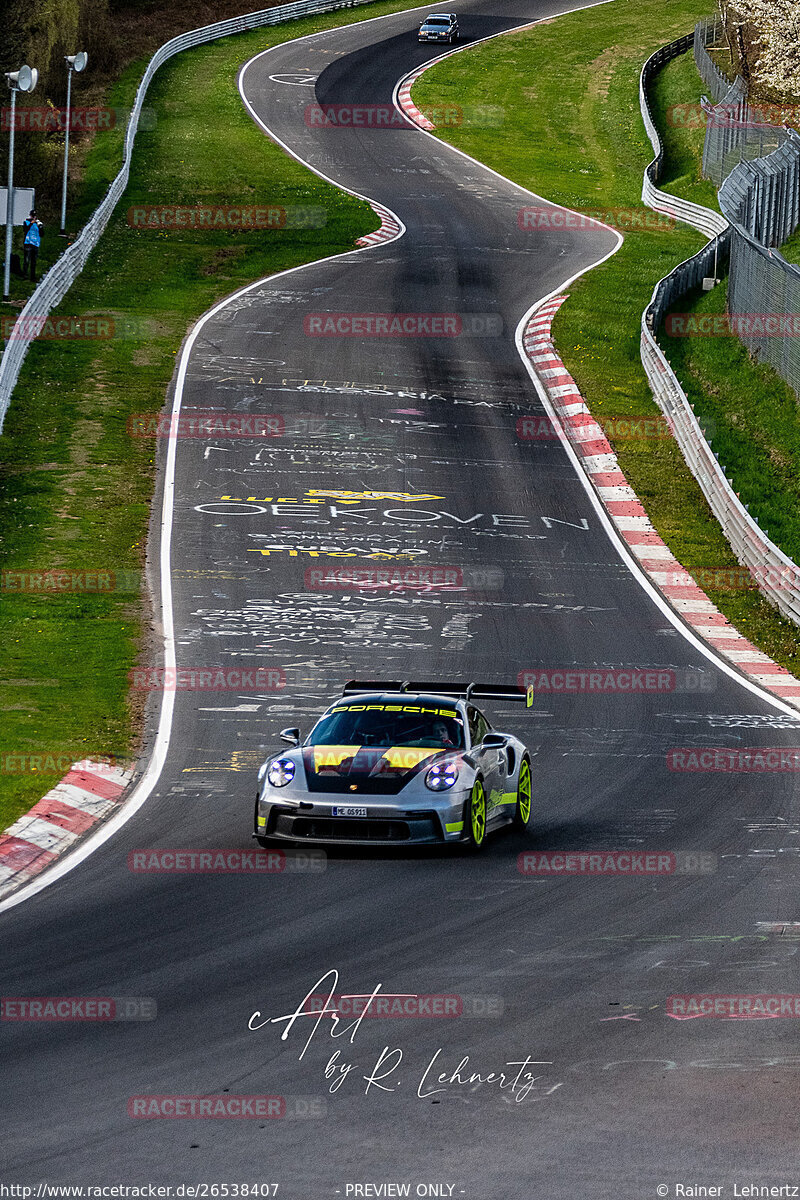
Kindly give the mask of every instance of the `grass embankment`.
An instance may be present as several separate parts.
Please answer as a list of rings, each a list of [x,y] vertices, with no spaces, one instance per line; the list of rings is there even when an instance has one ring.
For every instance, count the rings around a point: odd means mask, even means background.
[[[702,425],[714,431],[710,441],[735,488],[763,530],[796,562],[800,562],[800,408],[796,395],[769,365],[756,364],[735,336],[675,338],[661,334],[660,341]],[[681,309],[697,318],[707,314],[725,314],[726,289],[722,285],[710,293],[695,292],[684,300]]]
[[[780,248],[781,253],[787,261],[795,265],[800,265],[800,227],[790,237]]]
[[[709,430],[710,441],[734,486],[761,527],[795,561],[800,563],[800,406],[794,392],[770,366],[756,363],[736,336],[670,338],[662,329],[659,339],[703,426]],[[690,188],[702,155],[703,130],[697,128],[682,140],[690,145],[677,146],[669,120],[660,120],[667,152],[667,176],[672,182],[660,186],[717,209],[716,191],[709,181],[702,185],[711,193],[704,196]],[[726,313],[727,280],[708,294],[699,290],[681,299],[680,310],[699,317]],[[680,86],[688,92],[701,86],[690,54],[666,70],[663,81],[669,91],[680,69]],[[789,261],[800,261],[800,234],[795,234],[783,251]]]
[[[448,127],[439,135],[524,186],[552,200],[579,209],[615,211],[641,208],[642,173],[653,154],[639,114],[638,81],[642,63],[654,50],[691,29],[709,7],[703,0],[678,0],[666,7],[660,0],[617,0],[611,4],[572,14],[524,33],[504,36],[453,57],[425,74],[413,90],[414,101],[424,110],[448,103],[500,105],[504,112],[503,131]],[[653,416],[657,411],[639,357],[640,319],[658,280],[704,244],[703,237],[686,227],[628,230],[620,219],[626,242],[612,259],[570,286],[570,301],[560,309],[553,327],[557,346],[600,424],[615,416]],[[791,670],[800,671],[797,627],[780,617],[754,588],[733,591],[709,587],[704,572],[738,565],[674,441],[621,439],[612,432],[610,437],[622,467],[663,539],[684,567],[699,574],[710,596],[743,633]],[[714,204],[713,188],[699,177],[701,129],[673,122],[667,115],[674,105],[696,104],[701,90],[690,55],[669,64],[655,79],[651,93],[657,125],[666,134],[669,157],[661,186],[701,203]],[[729,340],[686,339],[681,347],[686,355],[698,355],[723,402],[727,394],[711,355],[732,360],[736,350]],[[718,287],[703,303],[724,305],[723,289]],[[729,384],[738,373],[731,368],[725,378]]]
[[[140,571],[154,480],[154,442],[128,435],[126,423],[131,414],[160,411],[185,329],[217,299],[262,276],[353,247],[355,239],[379,224],[369,206],[332,188],[291,159],[260,132],[243,109],[235,84],[239,66],[260,49],[318,29],[401,9],[404,3],[390,3],[313,18],[228,39],[186,53],[161,69],[147,94],[156,125],[137,137],[130,185],[97,249],[59,309],[63,315],[99,314],[140,332],[93,341],[37,341],[27,356],[0,442],[0,562],[5,571]],[[136,744],[138,714],[129,707],[127,677],[136,659],[146,613],[135,581],[132,590],[90,594],[32,594],[3,590],[0,639],[0,830],[30,806],[65,772],[56,761],[39,773],[20,768],[19,755],[69,760],[91,755],[126,756]],[[225,205],[256,202],[282,206],[323,206],[328,218],[324,227],[253,232],[135,230],[126,223],[126,211],[136,204]],[[79,212],[87,217],[121,164],[121,129],[97,136],[87,162]],[[111,97],[111,104],[129,105],[144,67],[129,67]]]

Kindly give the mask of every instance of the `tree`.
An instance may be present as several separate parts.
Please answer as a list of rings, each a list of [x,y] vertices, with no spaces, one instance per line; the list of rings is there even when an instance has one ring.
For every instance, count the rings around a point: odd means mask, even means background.
[[[784,100],[800,99],[800,4],[795,0],[720,0],[720,7],[734,63],[751,85],[753,91]]]

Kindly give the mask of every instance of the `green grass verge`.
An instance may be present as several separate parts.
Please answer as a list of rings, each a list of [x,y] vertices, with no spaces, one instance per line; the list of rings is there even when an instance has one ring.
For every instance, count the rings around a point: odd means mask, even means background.
[[[651,104],[664,149],[664,162],[658,186],[662,190],[717,211],[719,207],[716,189],[711,181],[702,178],[702,155],[704,136],[704,119],[699,104],[701,81],[694,63],[693,55],[689,52],[669,62],[655,78],[650,89]]]
[[[780,248],[781,253],[787,261],[796,265],[800,265],[800,228],[798,228]]]
[[[638,81],[642,63],[656,48],[687,32],[710,8],[705,0],[678,0],[666,6],[659,0],[617,0],[611,4],[572,14],[523,33],[504,36],[452,57],[425,74],[415,86],[412,97],[423,111],[449,103],[498,105],[504,112],[503,128],[447,127],[439,135],[519,183],[552,200],[577,208],[629,209],[639,205],[643,170],[653,154],[639,114]],[[560,309],[553,327],[558,347],[594,415],[608,426],[608,417],[654,415],[657,411],[639,357],[640,320],[657,280],[703,245],[703,237],[682,225],[670,231],[625,230],[625,243],[612,259],[570,286],[570,301]],[[673,440],[625,440],[610,436],[623,469],[665,542],[685,568],[699,572],[738,565]],[[668,65],[653,83],[654,119],[667,136],[668,157],[662,186],[701,203],[714,204],[713,190],[699,176],[700,129],[670,123],[668,111],[675,104],[697,103],[701,87],[689,55]],[[743,633],[789,669],[800,672],[797,627],[780,617],[754,588],[737,591],[706,587],[710,596]],[[722,303],[720,289],[707,302]]]
[[[679,338],[668,337],[662,332],[659,340],[704,428],[711,430],[710,442],[726,472],[759,525],[795,562],[800,561],[800,408],[794,391],[769,366],[753,362],[742,343],[735,336]],[[681,302],[681,311],[699,315],[725,313],[725,287],[720,286],[710,293],[697,292]]]
[[[130,185],[97,249],[60,308],[61,314],[100,314],[140,328],[138,335],[83,342],[38,341],[29,351],[0,442],[0,558],[4,571],[140,571],[154,482],[153,441],[129,436],[125,423],[133,413],[160,411],[186,328],[219,298],[260,277],[353,247],[355,239],[379,225],[372,208],[325,183],[287,156],[258,130],[243,108],[235,84],[239,66],[262,48],[328,27],[407,8],[400,2],[372,5],[229,38],[183,54],[159,70],[146,99],[157,120],[151,131],[138,134]],[[128,672],[137,660],[147,619],[138,585],[101,594],[35,595],[7,590],[15,580],[7,576],[0,617],[0,831],[32,804],[64,774],[61,763],[89,755],[126,756],[135,748],[141,714],[128,690]],[[135,204],[188,204],[322,205],[328,216],[323,228],[254,232],[148,231],[129,228],[125,212]],[[97,137],[89,155],[78,213],[87,218],[121,164],[122,132],[114,129]],[[110,102],[129,105],[144,67],[140,64],[125,71]],[[20,769],[20,756],[44,757],[43,770]]]

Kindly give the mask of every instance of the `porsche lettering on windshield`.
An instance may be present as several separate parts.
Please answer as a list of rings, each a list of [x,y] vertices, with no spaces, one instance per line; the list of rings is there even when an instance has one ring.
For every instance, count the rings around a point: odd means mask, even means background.
[[[308,745],[345,748],[376,747],[388,748],[407,747],[429,749],[461,749],[464,745],[464,733],[462,720],[454,709],[434,705],[416,704],[364,703],[338,706],[322,719],[311,735]]]

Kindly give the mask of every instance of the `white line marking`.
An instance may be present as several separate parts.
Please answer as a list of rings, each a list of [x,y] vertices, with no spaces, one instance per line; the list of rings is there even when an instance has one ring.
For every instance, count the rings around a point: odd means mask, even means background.
[[[551,297],[559,294],[581,276],[610,258],[619,246],[596,263],[578,272],[560,285],[542,300],[535,302],[522,317],[516,329],[515,338],[518,352],[533,382],[543,406],[554,424],[555,430],[601,524],[613,546],[632,575],[662,614],[684,639],[705,658],[736,683],[770,705],[775,711],[796,718],[797,711],[737,672],[734,667],[723,659],[687,626],[646,576],[612,522],[562,427],[545,389],[526,353],[523,341],[523,333],[532,315],[546,304]]]
[[[269,76],[271,81],[289,86],[314,86],[318,77],[306,74],[286,72],[287,73],[278,73]],[[290,43],[279,43],[283,45]]]
[[[534,302],[521,319],[515,333],[516,347],[567,454],[605,532],[635,579],[685,640],[729,677],[785,715],[797,717],[797,712],[743,677],[693,635],[641,571],[607,515],[562,428],[544,388],[526,354],[521,337],[531,317],[571,283],[615,254],[624,240],[617,230],[609,230],[619,238],[617,246],[602,258],[570,277],[542,299]],[[174,710],[175,691],[163,691],[157,734],[150,761],[134,792],[115,815],[77,849],[0,904],[0,913],[25,901],[65,875],[113,836],[143,806],[161,776],[169,744]],[[175,648],[171,574],[170,569],[177,438],[169,440],[161,518],[160,581],[166,669],[175,670]],[[370,246],[331,255],[260,279],[225,298],[198,320],[183,349],[171,416],[178,417],[189,356],[197,336],[207,322],[240,296],[279,278],[344,256],[369,252]],[[332,185],[371,204],[378,203],[333,180],[287,147],[256,114],[242,90],[242,80],[250,64],[279,46],[266,49],[243,65],[236,83],[246,107],[257,124],[295,160]],[[498,178],[547,203],[552,202],[507,178],[469,155],[411,124],[421,136],[431,137],[438,147],[452,151]],[[417,6],[400,12],[331,28],[337,31],[384,20],[430,6]],[[584,5],[556,15],[563,16],[614,1],[599,0],[599,4]],[[389,210],[401,229],[394,241],[405,235],[406,227],[397,214]],[[298,42],[326,35],[328,29],[293,40]],[[508,30],[490,37],[499,37],[519,30]],[[393,104],[402,81],[393,90]],[[452,54],[480,43],[472,42]],[[598,463],[609,456],[595,456]]]
[[[536,312],[553,312],[552,301],[581,276],[601,265],[617,252],[624,240],[619,232],[597,222],[618,237],[618,243],[609,253],[565,280],[543,298],[534,302],[522,316],[515,332],[517,350],[568,457],[609,539],[627,568],[648,596],[682,637],[728,677],[784,715],[797,717],[797,710],[785,704],[741,674],[691,631],[653,585],[633,556],[597,495],[587,473],[618,469],[613,455],[600,455],[588,457],[581,462],[567,438],[557,414],[527,352],[524,339]],[[533,196],[557,207],[564,207],[518,184],[477,160],[464,151],[417,127],[419,135],[431,138],[439,148],[451,151]],[[459,53],[475,45],[519,30],[504,31],[451,51],[432,62],[431,66],[454,53]],[[395,85],[393,101],[398,108],[397,94],[412,71]],[[627,518],[635,522],[632,528],[640,528],[644,518]],[[593,4],[573,9],[570,13],[598,6]],[[600,0],[601,5],[614,0]],[[653,528],[648,519],[645,527]]]
[[[0,913],[29,899],[68,873],[113,836],[142,806],[149,797],[160,777],[167,756],[174,712],[175,690],[165,690],[162,695],[157,731],[153,749],[145,772],[129,798],[115,815],[82,842],[79,847],[0,903]],[[161,513],[160,577],[165,669],[174,671],[176,666],[171,568],[171,552],[177,439],[169,439]],[[363,247],[312,261],[263,278],[242,288],[216,305],[199,319],[186,342],[182,353],[172,410],[172,418],[179,416],[189,357],[198,335],[207,322],[235,300],[266,283],[333,259],[367,252],[371,247]],[[369,199],[342,186],[303,160],[282,143],[257,116],[241,90],[241,81],[248,66],[270,50],[265,50],[244,65],[237,79],[237,85],[248,110],[259,125],[297,161],[334,186],[370,203]],[[343,29],[390,18],[384,16],[335,27]],[[294,40],[298,42],[325,35],[328,29]],[[393,213],[400,229],[399,238],[406,232],[405,224]],[[403,11],[412,12],[423,6]]]

